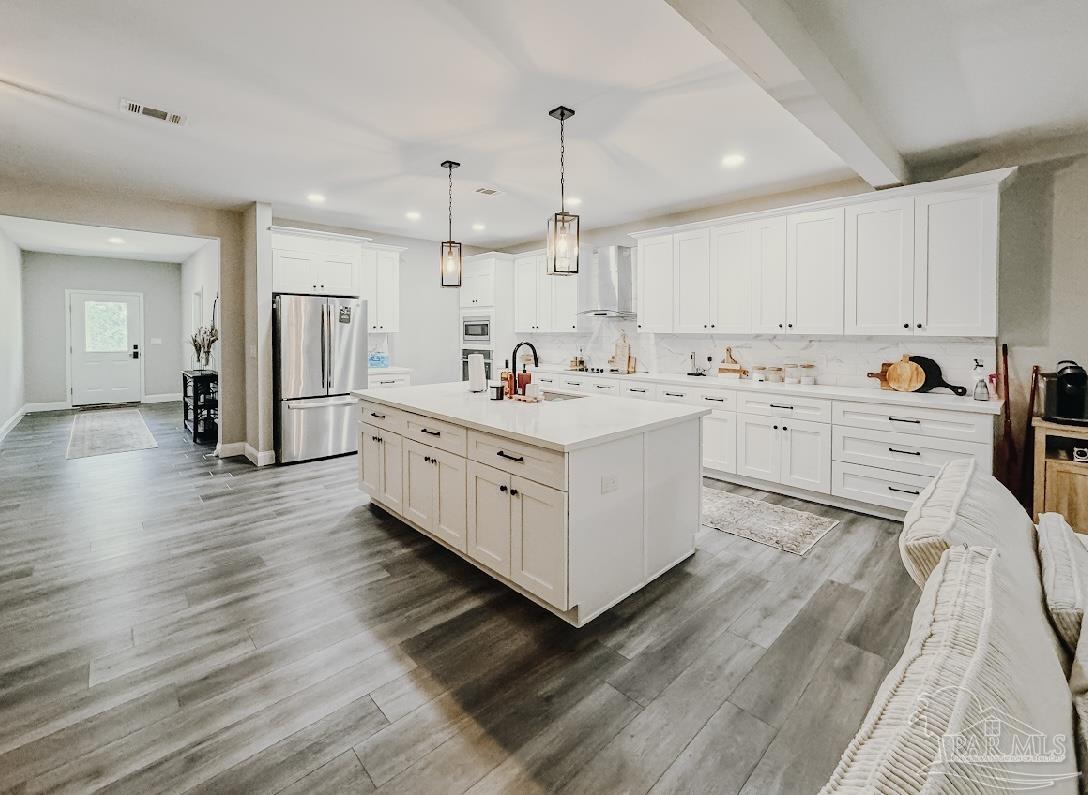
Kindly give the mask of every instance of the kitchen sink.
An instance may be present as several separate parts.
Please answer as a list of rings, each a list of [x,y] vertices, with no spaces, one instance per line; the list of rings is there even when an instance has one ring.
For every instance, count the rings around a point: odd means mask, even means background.
[[[582,398],[586,396],[582,395],[550,391],[542,391],[543,400],[547,402],[552,401],[562,401]]]

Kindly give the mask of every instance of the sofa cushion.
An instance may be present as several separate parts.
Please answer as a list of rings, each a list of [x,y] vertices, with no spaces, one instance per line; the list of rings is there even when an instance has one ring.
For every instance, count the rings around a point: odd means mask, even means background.
[[[1006,791],[1052,781],[1057,784],[1046,792],[1076,792],[1077,767],[1071,743],[1073,734],[1071,693],[1055,655],[1037,653],[1045,639],[1042,610],[1032,611],[1017,594],[995,549],[957,546],[945,551],[924,587],[904,653],[881,686],[855,738],[850,743],[823,792],[909,793]],[[1029,736],[1046,758],[1002,759]],[[997,753],[986,759],[975,754],[986,754],[994,741]]]
[[[1045,602],[1056,630],[1071,653],[1077,652],[1087,595],[1085,589],[1088,584],[1088,552],[1082,540],[1060,514],[1049,513],[1040,515],[1038,527],[1038,548]]]
[[[1023,563],[1026,582],[1034,581],[1038,589],[1038,568],[1035,547],[1034,528],[1030,517],[1012,494],[990,474],[978,466],[976,459],[956,459],[945,464],[936,477],[920,494],[905,517],[899,549],[908,572],[919,586],[923,585],[945,549],[957,544],[997,547],[1017,568]]]

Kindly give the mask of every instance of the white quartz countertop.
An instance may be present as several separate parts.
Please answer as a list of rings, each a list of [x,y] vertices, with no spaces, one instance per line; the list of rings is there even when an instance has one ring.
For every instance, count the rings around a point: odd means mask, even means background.
[[[587,394],[573,399],[532,403],[490,400],[487,392],[471,393],[466,382],[450,383],[369,390],[354,390],[352,396],[411,412],[443,420],[479,431],[493,433],[554,450],[569,451],[707,415],[708,409],[676,403],[663,403]]]
[[[641,372],[630,374],[577,372],[546,364],[534,369],[539,373],[554,373],[590,379],[607,379],[619,381],[638,381],[705,389],[724,389],[850,401],[934,408],[992,415],[1000,415],[1004,404],[1004,400],[975,401],[969,396],[961,397],[948,393],[912,393],[889,390],[823,385],[796,385],[757,383],[742,379],[719,378],[714,375],[694,376],[679,374]]]

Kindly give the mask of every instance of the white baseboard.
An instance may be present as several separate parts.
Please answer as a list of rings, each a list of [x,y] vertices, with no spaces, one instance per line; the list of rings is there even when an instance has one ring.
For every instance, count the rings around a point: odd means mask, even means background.
[[[62,410],[67,410],[72,408],[70,402],[64,401],[59,402],[33,403],[28,403],[24,405],[22,411],[25,413],[32,413],[53,411]]]
[[[245,446],[245,455],[252,463],[259,467],[270,465],[275,463],[275,451],[258,451],[247,443]]]
[[[2,442],[7,435],[19,422],[26,413],[26,405],[17,410],[0,428],[0,442]]]
[[[242,442],[233,442],[235,443],[218,444],[215,454],[220,458],[226,458],[246,455],[246,444]]]
[[[146,403],[179,402],[182,400],[182,393],[164,393],[162,394],[145,395],[141,402]]]

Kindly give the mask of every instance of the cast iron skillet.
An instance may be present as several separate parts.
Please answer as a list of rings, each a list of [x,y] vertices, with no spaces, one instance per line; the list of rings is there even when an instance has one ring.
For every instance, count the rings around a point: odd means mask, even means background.
[[[910,360],[920,366],[924,372],[925,379],[922,385],[915,391],[922,392],[928,392],[934,389],[943,387],[949,389],[958,396],[964,396],[967,392],[966,387],[950,385],[944,380],[940,366],[931,358],[919,356],[911,356]]]

